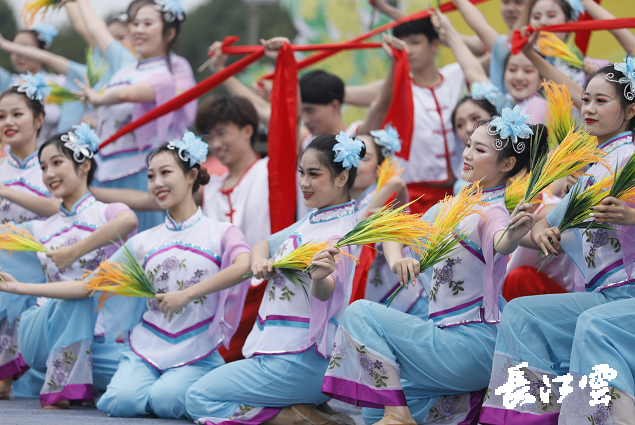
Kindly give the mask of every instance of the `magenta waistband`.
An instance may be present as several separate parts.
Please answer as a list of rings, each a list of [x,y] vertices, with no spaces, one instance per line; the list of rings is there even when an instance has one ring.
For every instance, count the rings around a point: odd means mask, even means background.
[[[507,425],[511,424],[518,425],[558,425],[558,421],[559,413],[543,414],[533,414],[525,412],[521,412],[500,408],[496,408],[488,406],[482,406],[479,422],[485,425]]]
[[[380,390],[374,389],[362,384],[328,375],[324,377],[322,392],[331,397],[356,406],[375,408],[384,408],[384,406],[407,406],[405,395],[402,389],[396,390]]]
[[[448,309],[432,313],[429,314],[429,318],[431,319],[435,317],[440,316],[457,311],[478,303],[479,302],[483,300],[483,299],[482,295],[481,297],[465,303],[456,306]]]

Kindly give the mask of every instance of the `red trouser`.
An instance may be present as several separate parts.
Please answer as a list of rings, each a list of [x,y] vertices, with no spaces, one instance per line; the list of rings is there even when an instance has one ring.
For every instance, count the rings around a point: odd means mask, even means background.
[[[502,290],[502,295],[508,302],[515,298],[524,296],[548,294],[567,293],[560,285],[543,273],[538,273],[536,268],[529,266],[521,266],[509,272],[506,276]]]
[[[418,201],[409,206],[410,212],[423,214],[440,201],[447,195],[452,195],[454,189],[450,186],[446,187],[429,186],[424,183],[410,183],[407,184],[409,199],[413,201],[418,198],[421,197]]]

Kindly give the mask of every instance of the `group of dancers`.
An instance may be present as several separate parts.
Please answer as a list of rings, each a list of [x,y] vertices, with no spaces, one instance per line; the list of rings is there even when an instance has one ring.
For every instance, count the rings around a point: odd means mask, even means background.
[[[510,31],[574,22],[585,12],[595,19],[615,18],[593,0],[501,0],[501,12],[510,34],[499,34],[470,0],[452,1],[476,36],[461,35],[443,13],[401,23],[381,40],[392,66],[383,81],[347,88],[340,78],[316,68],[299,78],[298,128],[285,148],[297,153],[297,222],[272,234],[271,218],[280,212],[269,196],[270,161],[253,150],[261,128],[269,125],[273,107],[266,89],[248,87],[232,76],[223,83],[229,94],[187,104],[100,148],[100,144],[127,124],[196,85],[190,64],[171,50],[187,18],[178,0],[134,0],[126,11],[105,22],[86,0],[58,1],[90,48],[89,64],[80,64],[49,52],[55,31],[44,23],[18,32],[11,40],[0,37],[0,50],[10,53],[15,74],[0,68],[0,136],[5,156],[0,163],[0,214],[6,230],[30,234],[43,250],[0,253],[0,400],[39,398],[44,409],[67,409],[76,404],[93,404],[108,416],[186,419],[202,424],[277,424],[354,425],[352,418],[328,405],[331,398],[361,407],[366,424],[635,424],[634,304],[635,211],[628,201],[606,196],[588,219],[605,227],[559,231],[573,195],[622,170],[635,150],[635,36],[626,29],[611,30],[627,57],[621,63],[586,57],[580,65],[541,53],[535,32],[520,53],[511,54]],[[429,222],[448,212],[440,202],[448,195],[481,194],[455,230],[462,240],[446,257],[426,270],[420,270],[420,250],[389,240],[375,246],[331,246],[361,221],[392,201]],[[564,84],[572,96],[571,119],[597,140],[600,161],[556,181],[535,200],[506,206],[506,187],[554,149],[545,126],[549,112],[542,81]],[[87,281],[98,269],[129,270],[135,265],[154,288],[156,298],[113,295],[87,290]],[[395,97],[397,54],[407,52],[412,135],[404,139],[385,121]],[[310,273],[288,275],[273,264],[307,243],[326,244],[311,260]],[[346,125],[339,112],[344,103],[369,107],[367,119]],[[210,72],[221,72],[227,60],[221,41],[210,45]],[[457,61],[438,70],[434,58],[441,43],[451,48]],[[372,7],[396,20],[405,15],[385,0],[370,0]],[[272,59],[289,39],[278,37],[261,42]],[[404,171],[380,182],[378,168],[388,160]],[[74,93],[78,99],[52,103],[54,88]],[[535,263],[540,253],[554,256],[541,271]],[[103,64],[98,81],[89,81],[95,64]],[[519,402],[508,402],[514,388],[524,395]],[[563,44],[572,34],[554,33]]]

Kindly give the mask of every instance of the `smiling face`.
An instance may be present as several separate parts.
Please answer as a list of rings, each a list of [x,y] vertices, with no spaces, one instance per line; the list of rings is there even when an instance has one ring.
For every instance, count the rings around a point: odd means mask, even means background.
[[[81,191],[87,191],[87,175],[92,163],[88,159],[82,163],[76,168],[76,163],[59,150],[55,143],[50,143],[43,148],[40,157],[40,163],[43,174],[42,177],[44,183],[53,197],[64,199],[70,197]]]
[[[307,207],[319,209],[338,204],[343,195],[347,194],[346,182],[348,178],[348,171],[343,171],[339,176],[333,177],[326,165],[322,164],[319,153],[315,150],[311,149],[307,149],[303,154],[298,168],[299,176],[299,185],[304,198],[304,203]]]
[[[409,64],[412,72],[417,72],[422,71],[435,64],[435,55],[438,49],[439,41],[435,38],[431,43],[424,34],[412,34],[400,38],[408,45],[408,54]]]
[[[525,3],[527,3],[527,0],[501,0],[500,9],[501,14],[505,23],[510,30],[514,25],[519,16],[521,15],[524,9]]]
[[[606,74],[599,74],[591,79],[582,97],[581,115],[585,122],[586,130],[593,136],[607,139],[626,130],[628,122],[627,113],[632,117],[635,112],[635,105],[629,105],[629,109],[625,112],[623,109],[620,97],[622,93],[617,93],[615,85],[606,80]]]
[[[172,152],[163,151],[158,153],[152,157],[148,167],[148,190],[151,195],[155,196],[158,204],[163,209],[168,210],[192,198],[192,190],[196,174],[196,172],[184,173],[183,169]]]
[[[468,140],[463,153],[463,168],[461,172],[461,178],[469,182],[481,181],[481,186],[484,188],[496,187],[506,180],[506,173],[512,169],[515,163],[516,159],[512,157],[499,162],[499,152],[493,147],[494,137],[487,133],[487,125],[485,124],[477,128]]]
[[[564,13],[561,7],[556,0],[539,0],[534,3],[529,16],[529,24],[536,28],[554,25],[563,24],[568,21],[568,17]],[[566,33],[555,33],[563,42],[566,38]]]
[[[504,77],[506,86],[508,91],[516,103],[526,99],[532,96],[537,92],[541,82],[540,74],[536,68],[526,56],[521,53],[517,55],[510,55],[506,65]]]
[[[378,146],[376,145],[372,136],[365,134],[357,137],[365,143],[366,147],[366,152],[363,160],[360,161],[356,176],[352,189],[362,191],[366,189],[377,182],[377,168],[379,164],[379,157]]]
[[[161,12],[154,9],[153,5],[145,5],[138,10],[132,23],[132,36],[135,49],[142,59],[146,59],[161,56],[167,55],[170,40],[175,36],[173,28],[164,37],[163,32],[164,23]]]
[[[34,149],[36,147],[37,131],[42,126],[43,118],[41,115],[34,118],[32,110],[28,106],[24,95],[20,94],[7,94],[0,101],[0,132],[3,141],[14,149],[29,144],[33,144]]]
[[[16,53],[11,53],[10,57],[14,70],[19,74],[30,72],[34,74],[38,72],[42,69],[43,65],[41,62],[22,56]],[[31,32],[18,32],[12,41],[17,44],[39,48],[36,36]]]
[[[481,120],[486,120],[492,118],[488,112],[472,100],[468,100],[460,104],[455,111],[454,123],[457,135],[463,144],[465,145],[472,134],[474,130],[474,125]]]
[[[251,138],[253,134],[253,129],[251,125],[246,125],[242,128],[232,122],[217,124],[209,133],[207,140],[211,153],[217,157],[224,165],[230,167],[239,162],[245,154],[252,150],[251,143]]]

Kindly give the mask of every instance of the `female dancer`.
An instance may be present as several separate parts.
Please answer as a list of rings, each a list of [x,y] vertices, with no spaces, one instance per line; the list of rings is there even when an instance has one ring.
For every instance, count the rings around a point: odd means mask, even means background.
[[[116,247],[110,242],[120,235],[124,237],[137,228],[137,219],[130,209],[122,204],[104,204],[95,200],[88,189],[95,170],[94,154],[100,141],[85,123],[70,132],[48,139],[38,153],[44,181],[52,196],[61,199],[60,212],[43,221],[33,220],[21,225],[50,251],[37,253],[37,260],[17,264],[11,259],[2,261],[3,271],[9,271],[23,280],[34,283],[49,282],[41,285],[27,284],[3,285],[0,301],[0,309],[13,319],[21,315],[19,328],[11,335],[13,349],[31,369],[45,374],[44,382],[40,382],[40,399],[43,407],[68,408],[70,401],[92,401],[92,388],[104,390],[115,370],[119,355],[119,345],[103,343],[103,320],[97,320],[92,299],[75,302],[49,300],[45,297],[74,298],[73,293],[67,290],[66,282],[80,279],[85,270],[95,269]],[[5,273],[7,282],[16,279]],[[25,311],[35,300],[38,296],[35,306]]]
[[[634,245],[628,241],[634,236],[635,213],[620,200],[607,197],[594,215],[596,220],[616,225],[616,230],[597,229],[584,236],[577,229],[560,235],[558,228],[569,202],[570,193],[547,217],[536,224],[532,230],[531,237],[545,254],[560,254],[563,248],[577,265],[576,284],[584,285],[586,293],[544,295],[514,299],[506,306],[497,337],[489,396],[483,407],[480,422],[487,424],[506,424],[510,418],[530,424],[557,420],[560,408],[559,401],[560,390],[554,385],[547,386],[551,378],[568,374],[571,360],[571,352],[578,320],[582,320],[581,314],[589,310],[607,311],[613,301],[635,296],[635,289],[630,274],[635,256],[632,251]],[[629,78],[624,74],[627,64],[617,64],[599,70],[589,81],[584,90],[581,110],[588,132],[598,138],[598,148],[603,150],[613,172],[633,153],[632,132],[635,127],[635,98]],[[507,382],[512,373],[530,383],[531,403],[505,405],[500,387]],[[603,165],[596,164],[589,168],[577,184],[584,188],[612,174]],[[532,397],[543,393],[543,397]],[[521,363],[527,364],[519,369]]]
[[[150,154],[148,165],[148,189],[166,211],[165,223],[132,237],[125,245],[153,280],[157,293],[156,300],[112,298],[105,302],[106,331],[114,337],[123,332],[131,331],[118,369],[107,391],[97,403],[98,408],[111,416],[130,417],[154,414],[163,418],[190,418],[185,409],[186,390],[208,372],[225,363],[217,349],[223,344],[227,346],[238,325],[249,284],[243,277],[249,270],[250,250],[240,230],[234,224],[217,222],[205,217],[194,201],[193,194],[210,179],[201,164],[206,158],[208,145],[188,131],[183,139],[165,144]],[[122,263],[126,260],[121,250],[109,261]]]
[[[191,387],[187,394],[186,406],[189,414],[201,423],[226,424],[288,424],[292,423],[353,424],[350,420],[337,415],[324,404],[329,398],[320,392],[327,365],[337,324],[350,298],[354,264],[346,258],[334,260],[339,250],[330,247],[315,255],[311,263],[316,266],[308,277],[300,276],[301,283],[294,283],[272,268],[273,262],[288,254],[302,244],[324,242],[339,238],[353,228],[355,223],[355,201],[350,200],[350,190],[354,183],[358,165],[365,149],[361,141],[348,138],[343,132],[339,136],[323,135],[314,139],[304,151],[299,163],[300,185],[307,207],[319,209],[286,229],[253,247],[252,266],[255,278],[270,278],[254,327],[243,348],[244,360],[235,361],[212,371]],[[334,148],[342,149],[336,158]]]
[[[451,257],[433,267],[421,279],[430,298],[428,318],[416,317],[364,300],[352,304],[342,317],[323,387],[323,393],[346,402],[376,409],[363,409],[366,424],[418,424],[432,422],[441,416],[447,421],[471,423],[478,410],[477,405],[489,376],[499,314],[499,297],[507,256],[517,248],[523,236],[530,230],[534,220],[533,215],[524,211],[529,205],[518,205],[518,214],[511,219],[504,206],[504,190],[507,179],[529,165],[528,137],[532,131],[540,131],[523,124],[529,117],[517,115],[514,123],[501,118],[489,121],[481,121],[469,139],[463,154],[464,165],[461,178],[469,182],[481,181],[483,205],[477,205],[478,213],[467,216],[457,227],[468,235]],[[402,258],[402,244],[384,243],[386,259],[402,284],[419,275],[419,262],[413,258]],[[546,136],[536,140],[546,152]],[[501,138],[502,129],[512,131],[510,138]],[[437,211],[436,205],[422,219],[431,218]],[[513,226],[503,235],[508,221]],[[477,392],[469,397],[464,393]]]

